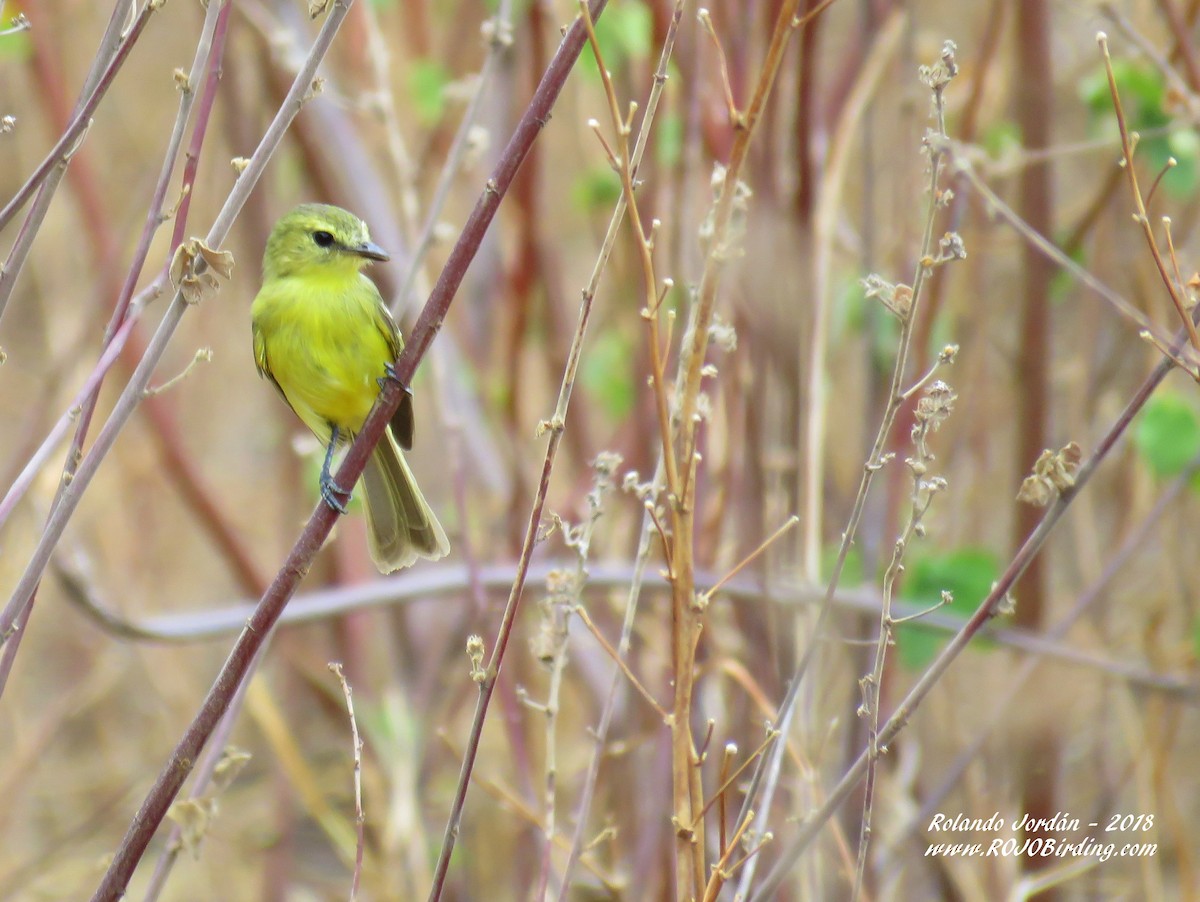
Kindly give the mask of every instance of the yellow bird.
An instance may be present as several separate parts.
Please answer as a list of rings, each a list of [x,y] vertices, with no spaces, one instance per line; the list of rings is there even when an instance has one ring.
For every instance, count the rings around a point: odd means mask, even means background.
[[[337,445],[351,441],[362,426],[379,393],[381,383],[403,346],[401,335],[375,284],[361,271],[372,261],[388,261],[388,253],[371,241],[367,226],[353,214],[331,205],[303,204],[277,221],[269,238],[263,260],[263,284],[252,305],[253,346],[258,371],[272,382],[293,411],[327,446],[320,482],[321,495],[329,505],[343,514],[346,509],[338,497],[350,491],[334,484],[329,468]],[[400,449],[412,449],[413,417],[411,398],[406,395],[364,468],[363,481],[371,558],[385,574],[410,565],[420,558],[438,560],[450,551],[446,535],[419,489]]]

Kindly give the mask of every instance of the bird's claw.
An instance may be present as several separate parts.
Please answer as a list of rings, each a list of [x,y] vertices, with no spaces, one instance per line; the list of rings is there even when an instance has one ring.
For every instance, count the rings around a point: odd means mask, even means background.
[[[394,363],[389,362],[384,365],[385,372],[385,376],[377,378],[377,383],[382,391],[388,380],[401,383],[396,373]],[[403,391],[411,397],[412,393],[411,387],[401,384]]]
[[[339,487],[330,476],[322,480],[320,484],[320,496],[325,503],[336,512],[343,515],[347,513],[346,503],[337,496],[343,496],[348,502],[352,496],[350,492]]]

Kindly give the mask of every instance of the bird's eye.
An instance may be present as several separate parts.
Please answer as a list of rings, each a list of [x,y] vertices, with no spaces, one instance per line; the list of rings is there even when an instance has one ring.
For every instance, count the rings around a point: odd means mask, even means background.
[[[333,235],[327,231],[321,230],[312,232],[312,237],[315,243],[319,246],[325,248],[332,246],[335,240]]]

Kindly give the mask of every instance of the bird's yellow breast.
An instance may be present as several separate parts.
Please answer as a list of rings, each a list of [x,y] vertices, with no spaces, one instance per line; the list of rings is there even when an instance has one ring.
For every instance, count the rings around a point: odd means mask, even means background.
[[[328,440],[331,424],[343,432],[356,433],[361,427],[379,392],[378,380],[399,349],[389,331],[393,328],[374,284],[357,272],[351,275],[336,273],[279,278],[266,282],[255,300],[252,310],[256,357],[260,370],[274,380],[295,412],[318,436]]]

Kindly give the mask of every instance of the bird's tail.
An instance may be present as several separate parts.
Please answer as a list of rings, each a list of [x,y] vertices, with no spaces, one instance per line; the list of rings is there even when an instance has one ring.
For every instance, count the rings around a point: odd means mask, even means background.
[[[411,565],[419,558],[438,560],[449,552],[449,544],[444,531],[422,494],[406,461],[389,428],[369,458],[363,474],[364,497],[371,558],[382,573],[389,573]]]

